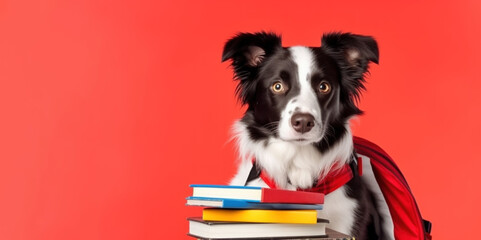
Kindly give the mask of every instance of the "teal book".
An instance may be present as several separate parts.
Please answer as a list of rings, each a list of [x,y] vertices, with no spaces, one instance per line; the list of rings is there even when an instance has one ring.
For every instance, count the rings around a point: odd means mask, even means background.
[[[270,203],[254,202],[245,200],[233,199],[214,198],[196,197],[188,197],[186,205],[191,206],[213,207],[220,208],[245,209],[269,209],[300,210],[307,209],[318,210],[322,210],[324,205],[320,204],[301,204],[279,203]]]

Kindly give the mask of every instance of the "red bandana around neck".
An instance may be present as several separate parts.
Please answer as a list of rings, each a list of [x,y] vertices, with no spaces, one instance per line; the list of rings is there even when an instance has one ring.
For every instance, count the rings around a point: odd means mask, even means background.
[[[322,180],[318,179],[317,183],[312,188],[306,189],[296,189],[299,191],[318,192],[323,193],[326,195],[334,191],[347,183],[354,177],[353,170],[358,171],[359,175],[362,175],[362,158],[358,158],[357,165],[357,169],[352,169],[350,165],[346,164],[341,167],[334,166],[333,169],[337,169],[329,172]],[[267,174],[265,170],[261,169],[260,178],[271,188],[275,189],[279,188],[276,184],[274,180]],[[256,167],[256,163],[254,158],[253,163],[253,167]]]

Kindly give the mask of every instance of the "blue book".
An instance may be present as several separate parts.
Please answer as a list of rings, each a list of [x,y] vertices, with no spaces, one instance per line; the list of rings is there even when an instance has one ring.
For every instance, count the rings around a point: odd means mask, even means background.
[[[302,209],[323,210],[323,204],[300,204],[278,203],[269,203],[255,202],[243,200],[235,199],[212,198],[198,197],[188,197],[186,205],[193,206],[213,207],[220,208],[246,209],[271,209],[298,210]]]

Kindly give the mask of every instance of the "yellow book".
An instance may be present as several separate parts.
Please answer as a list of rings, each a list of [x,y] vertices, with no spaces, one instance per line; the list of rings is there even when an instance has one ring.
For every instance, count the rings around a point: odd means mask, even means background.
[[[242,210],[227,209],[207,208],[203,210],[203,220],[208,221],[244,222],[267,223],[290,223],[313,224],[317,223],[317,210],[277,210],[255,209],[240,209]]]

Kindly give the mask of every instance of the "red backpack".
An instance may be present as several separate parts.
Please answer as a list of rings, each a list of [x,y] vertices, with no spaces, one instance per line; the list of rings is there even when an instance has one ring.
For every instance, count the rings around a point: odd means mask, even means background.
[[[383,219],[383,229],[393,230],[389,234],[395,239],[407,240],[409,239],[428,240],[432,239],[430,234],[431,230],[431,223],[423,219],[413,195],[404,177],[399,169],[390,156],[378,146],[373,143],[358,137],[354,137],[354,147],[358,157],[362,158],[362,177],[367,180],[368,187],[375,193],[380,213]]]

